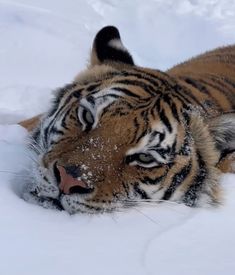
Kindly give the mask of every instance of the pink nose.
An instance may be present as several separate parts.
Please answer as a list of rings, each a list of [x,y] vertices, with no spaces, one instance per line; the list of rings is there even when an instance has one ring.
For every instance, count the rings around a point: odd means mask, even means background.
[[[72,194],[77,193],[81,194],[88,193],[91,191],[91,188],[83,181],[78,177],[74,177],[74,173],[68,174],[69,169],[67,169],[62,166],[57,165],[57,168],[59,172],[60,176],[60,180],[59,189],[65,194]]]

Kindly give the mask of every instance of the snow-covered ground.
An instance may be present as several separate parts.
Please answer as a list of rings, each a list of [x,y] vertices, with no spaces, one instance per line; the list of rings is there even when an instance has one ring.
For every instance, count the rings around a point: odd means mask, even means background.
[[[25,180],[17,173],[31,161],[26,149],[26,131],[19,126],[9,124],[46,110],[51,96],[51,90],[70,81],[86,64],[93,37],[102,26],[109,24],[116,25],[120,30],[124,42],[133,55],[137,64],[163,69],[194,55],[218,46],[235,43],[235,0],[134,0],[130,1],[112,0],[65,0],[0,0],[0,125],[0,182],[0,275],[65,275],[115,274],[122,275],[142,274],[175,275],[235,275],[235,175],[225,175],[221,182],[225,190],[225,201],[223,206],[217,209],[191,209],[182,205],[162,204],[154,208],[140,208],[118,214],[94,216],[76,215],[71,216],[64,212],[48,210],[27,203],[18,197],[18,186]]]

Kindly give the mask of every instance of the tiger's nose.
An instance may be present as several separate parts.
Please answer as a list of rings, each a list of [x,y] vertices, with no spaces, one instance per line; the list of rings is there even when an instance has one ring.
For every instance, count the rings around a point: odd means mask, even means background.
[[[86,182],[81,179],[81,176],[82,172],[80,166],[70,165],[72,166],[64,166],[56,165],[55,171],[55,175],[57,172],[57,179],[59,179],[59,189],[65,194],[76,194],[74,193],[81,194],[86,194],[92,192],[93,190]]]

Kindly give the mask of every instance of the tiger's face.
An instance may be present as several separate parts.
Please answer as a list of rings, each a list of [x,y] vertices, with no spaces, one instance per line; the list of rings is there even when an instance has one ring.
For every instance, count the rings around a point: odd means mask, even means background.
[[[164,195],[161,183],[175,159],[177,149],[182,146],[179,133],[184,130],[174,118],[165,125],[154,106],[157,102],[152,102],[149,107],[145,100],[133,99],[128,99],[123,92],[116,89],[111,85],[92,95],[89,93],[78,99],[71,94],[65,96],[64,100],[71,96],[73,97],[65,110],[55,116],[45,118],[42,124],[44,136],[46,131],[49,138],[44,141],[47,145],[47,151],[42,157],[41,168],[49,174],[48,178],[39,178],[46,185],[45,191],[41,190],[43,196],[52,196],[56,198],[60,197],[63,207],[70,212],[94,210],[111,210],[121,206],[132,205],[136,200],[152,198],[159,199]],[[53,192],[48,194],[49,184],[54,186]],[[64,126],[60,125],[64,119]],[[53,126],[50,126],[53,120]]]
[[[210,180],[214,181],[218,174],[216,169],[208,173],[208,166],[215,166],[218,157],[209,133],[204,126],[200,118],[191,119],[184,103],[179,96],[174,96],[175,88],[179,94],[181,89],[175,82],[166,75],[158,71],[140,68],[133,65],[133,60],[122,44],[119,34],[115,28],[109,27],[102,30],[97,34],[93,48],[91,66],[77,77],[73,83],[58,91],[51,109],[42,119],[40,124],[33,134],[33,149],[37,157],[37,162],[32,169],[33,185],[30,192],[38,197],[53,201],[58,201],[64,209],[70,213],[82,212],[91,213],[116,210],[120,208],[133,206],[142,201],[158,202],[164,200],[184,201],[187,205],[194,205],[199,199],[205,181]],[[207,197],[216,202],[217,184],[208,191]],[[208,157],[204,159],[202,143],[207,147]],[[205,128],[202,132],[193,130],[199,125]]]

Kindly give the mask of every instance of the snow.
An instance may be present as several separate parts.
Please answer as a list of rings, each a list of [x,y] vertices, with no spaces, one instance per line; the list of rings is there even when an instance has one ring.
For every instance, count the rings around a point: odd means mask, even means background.
[[[231,0],[142,0],[129,1],[109,0],[66,1],[52,0],[0,0],[0,32],[1,36],[0,51],[0,124],[0,214],[0,274],[18,275],[109,274],[135,275],[151,274],[155,275],[174,274],[207,275],[234,274],[235,264],[235,222],[234,218],[235,204],[235,175],[226,174],[221,181],[224,187],[224,205],[216,209],[192,209],[185,206],[169,203],[147,208],[143,207],[119,213],[94,216],[72,215],[54,210],[48,210],[27,203],[19,198],[19,188],[24,179],[18,173],[32,161],[26,149],[27,132],[19,126],[11,123],[46,110],[49,104],[52,90],[71,81],[86,64],[93,37],[102,26],[109,24],[115,25],[120,29],[124,44],[132,53],[137,64],[161,69],[165,69],[191,56],[221,45],[235,43],[235,1]]]

